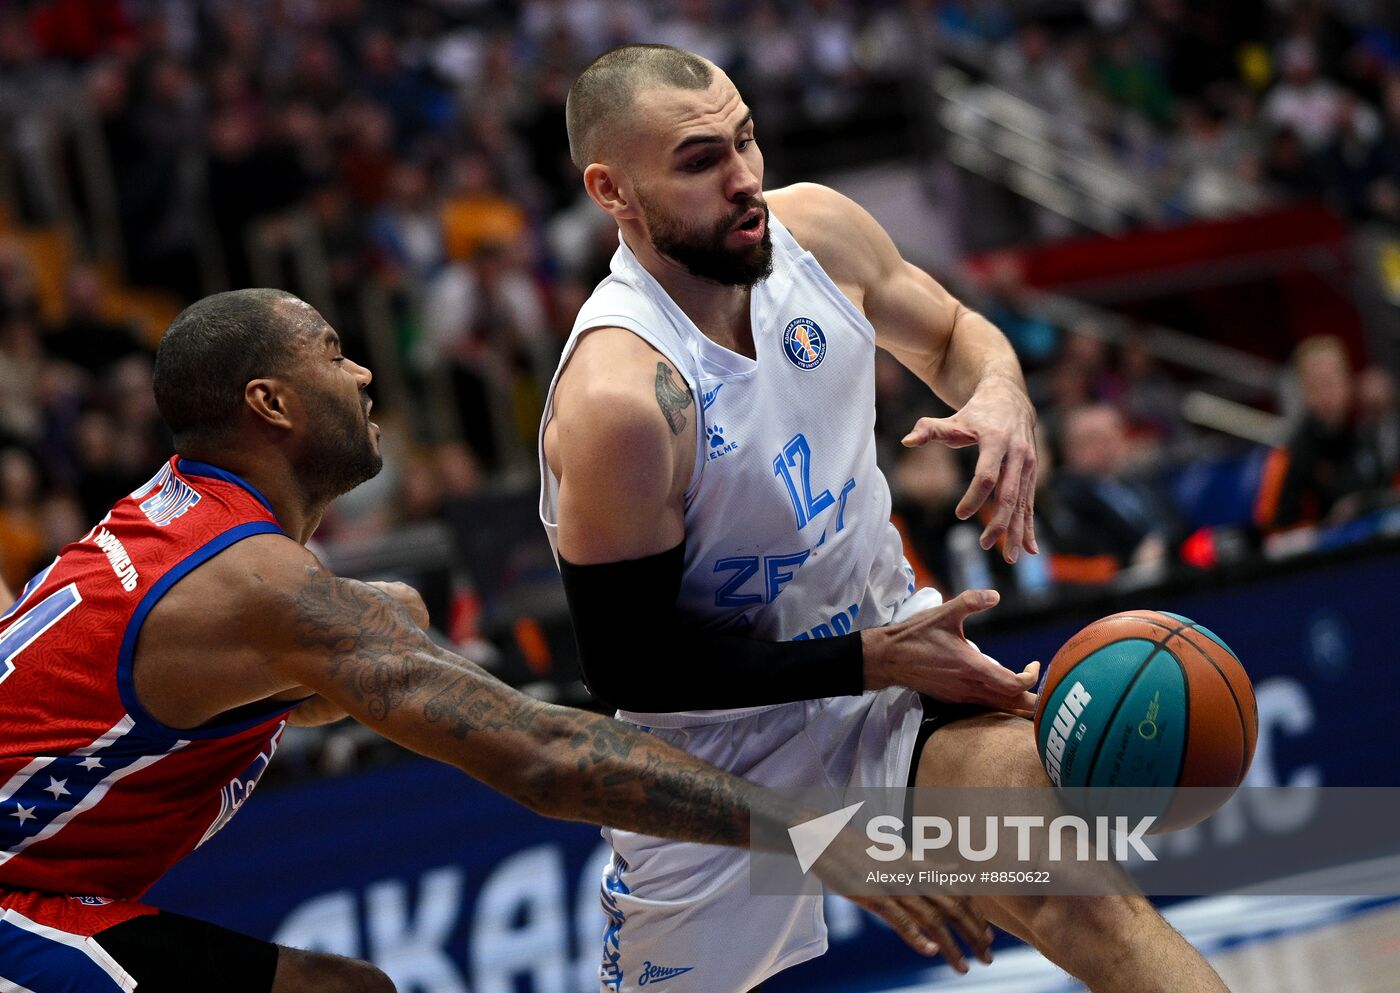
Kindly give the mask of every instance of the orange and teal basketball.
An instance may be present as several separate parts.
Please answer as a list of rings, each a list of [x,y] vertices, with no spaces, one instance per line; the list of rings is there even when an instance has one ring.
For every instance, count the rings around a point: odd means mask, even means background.
[[[1086,626],[1058,651],[1047,670],[1034,720],[1039,753],[1053,784],[1068,789],[1109,787],[1160,787],[1170,799],[1158,819],[1153,833],[1186,827],[1207,817],[1241,784],[1252,760],[1257,737],[1257,708],[1252,686],[1241,662],[1218,635],[1185,617],[1167,612],[1140,610],[1113,614]],[[1184,787],[1213,787],[1215,792],[1166,793]]]

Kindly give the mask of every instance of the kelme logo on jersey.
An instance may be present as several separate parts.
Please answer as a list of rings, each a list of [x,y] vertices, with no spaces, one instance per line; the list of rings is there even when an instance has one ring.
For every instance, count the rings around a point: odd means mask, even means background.
[[[808,370],[815,368],[823,361],[827,345],[825,335],[817,324],[811,318],[801,317],[794,320],[786,327],[783,338],[783,345],[785,353],[791,362],[801,369]]]
[[[739,448],[739,442],[730,440],[728,442],[724,436],[724,428],[717,424],[707,424],[705,429],[707,440],[707,460],[713,461]]]

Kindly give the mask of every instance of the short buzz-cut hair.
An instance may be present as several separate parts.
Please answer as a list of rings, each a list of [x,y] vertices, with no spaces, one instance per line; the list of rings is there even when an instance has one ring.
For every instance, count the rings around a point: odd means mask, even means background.
[[[714,65],[701,57],[673,46],[657,44],[628,44],[604,52],[585,68],[571,88],[566,101],[566,122],[571,159],[580,170],[599,160],[602,149],[607,146],[623,113],[631,106],[639,90],[648,85],[659,85],[690,90],[706,89],[714,78]]]
[[[177,450],[191,444],[205,444],[226,439],[237,423],[246,385],[250,380],[282,374],[293,355],[293,344],[306,325],[306,316],[290,305],[302,303],[297,296],[278,289],[254,288],[212,294],[188,306],[170,323],[159,344],[155,361],[153,388],[159,412],[174,436]]]

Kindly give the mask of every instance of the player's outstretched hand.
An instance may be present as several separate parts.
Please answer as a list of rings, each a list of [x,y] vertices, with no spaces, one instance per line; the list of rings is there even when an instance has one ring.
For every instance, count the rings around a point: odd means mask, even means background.
[[[981,547],[989,550],[1004,536],[1003,557],[1014,564],[1022,549],[1035,555],[1039,551],[1034,534],[1034,506],[1036,477],[1035,412],[1023,389],[994,381],[980,387],[960,410],[946,418],[920,418],[901,442],[907,447],[918,447],[935,440],[955,449],[977,444],[980,450],[972,483],[955,509],[956,517],[967,521],[996,493],[992,516],[981,536]]]
[[[963,626],[966,617],[997,605],[1000,595],[994,590],[967,590],[947,603],[921,612],[901,623],[862,631],[867,690],[894,685],[904,686],[946,702],[977,704],[1032,718],[1037,701],[1033,690],[1039,680],[1040,664],[1034,661],[1019,673],[1012,672],[978,650],[966,639]]]
[[[969,971],[962,949],[953,936],[954,931],[978,959],[990,965],[992,959],[990,947],[993,934],[986,920],[972,905],[969,897],[927,891],[928,886],[888,895],[846,895],[855,903],[885,919],[911,948],[925,956],[942,955],[960,974]],[[839,893],[844,890],[843,883],[863,878],[868,862],[855,836],[848,830],[843,832],[815,865],[814,872]],[[886,865],[887,872],[914,874],[926,867],[907,858],[902,861]]]

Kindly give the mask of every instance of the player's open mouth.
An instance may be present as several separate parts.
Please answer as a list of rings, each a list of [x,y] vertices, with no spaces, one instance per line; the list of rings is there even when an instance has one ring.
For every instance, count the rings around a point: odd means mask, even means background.
[[[731,229],[731,233],[735,235],[742,241],[746,243],[755,243],[761,239],[765,232],[765,212],[761,209],[755,208],[747,213],[740,222]]]

